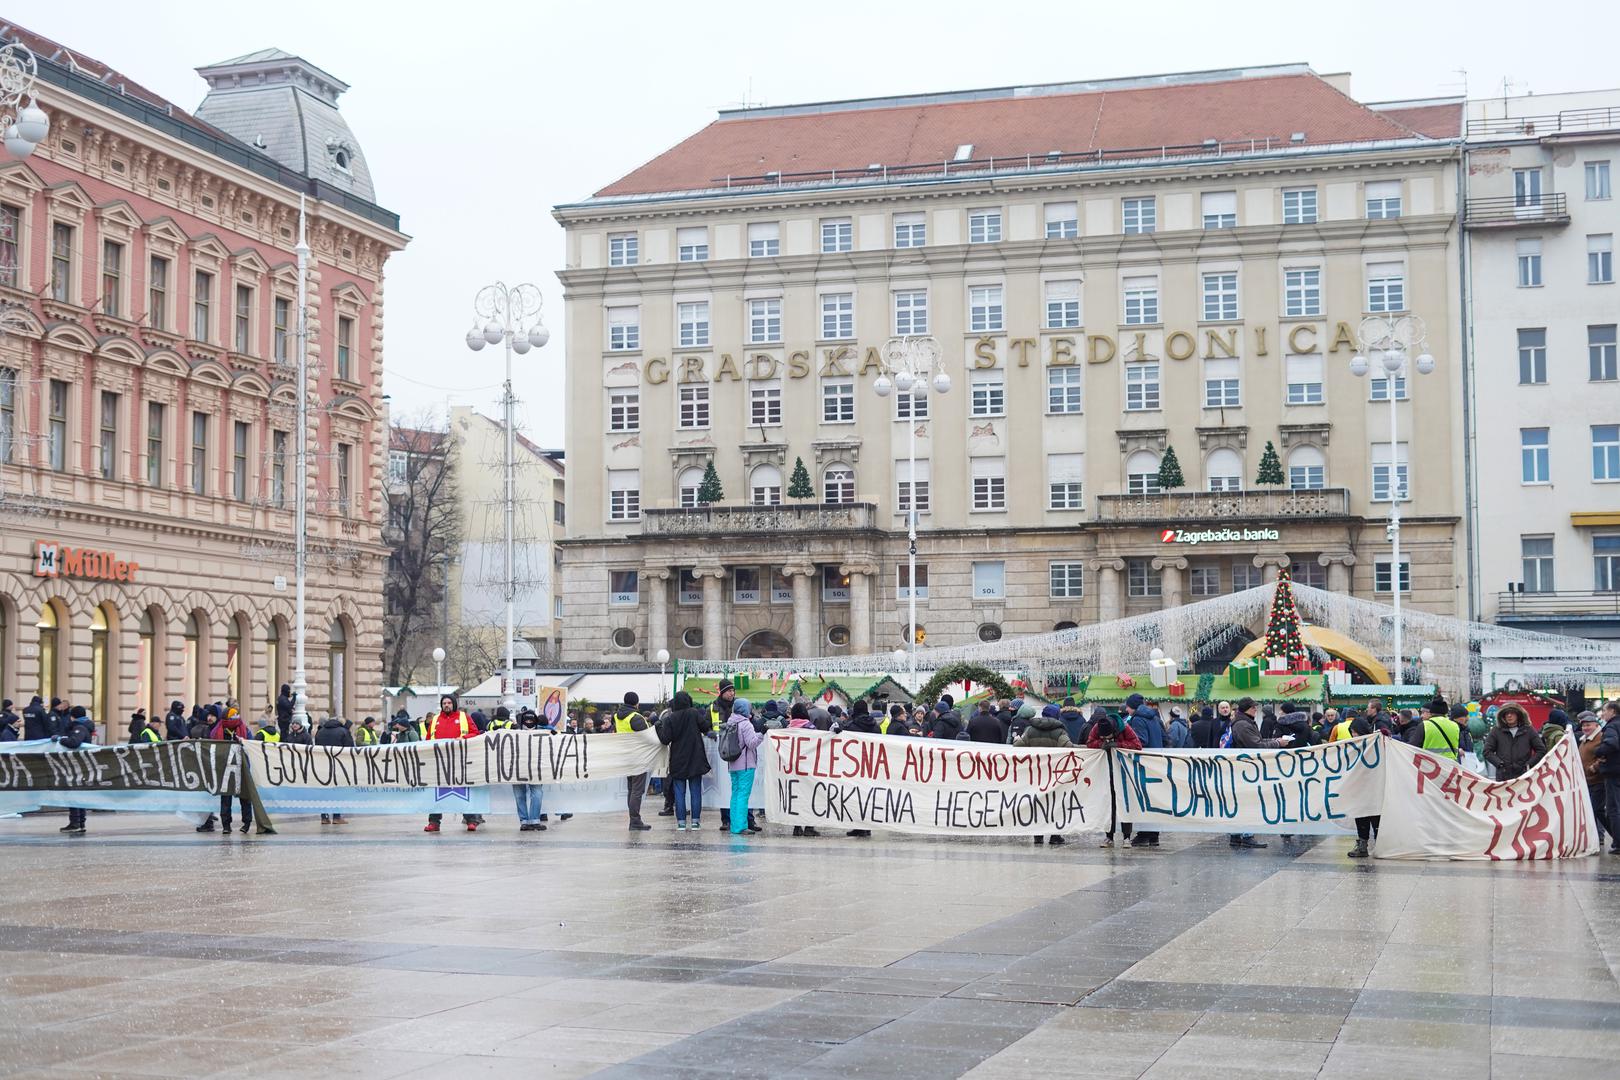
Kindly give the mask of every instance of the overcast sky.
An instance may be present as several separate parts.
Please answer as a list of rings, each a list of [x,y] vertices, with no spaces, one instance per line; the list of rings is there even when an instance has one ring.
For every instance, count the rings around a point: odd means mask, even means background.
[[[1377,100],[1461,93],[1464,75],[1472,96],[1499,94],[1508,77],[1516,94],[1620,86],[1613,53],[1620,36],[1620,3],[1582,0],[1543,12],[1522,3],[1361,0],[1355,3],[1267,2],[965,2],[895,3],[804,0],[794,3],[445,3],[285,0],[262,6],[179,0],[132,7],[124,0],[82,0],[10,12],[6,16],[112,67],[190,110],[207,89],[192,69],[271,45],[301,56],[352,85],[339,104],[365,152],[381,204],[399,214],[412,242],[387,268],[385,381],[397,414],[451,402],[496,412],[503,358],[497,349],[471,354],[464,345],[475,290],[493,280],[532,281],[544,290],[551,345],[515,360],[521,427],[543,445],[561,445],[564,333],[558,282],[564,244],[550,207],[585,197],[746,99],[771,104],[1305,61],[1321,72],[1351,71],[1356,98]]]

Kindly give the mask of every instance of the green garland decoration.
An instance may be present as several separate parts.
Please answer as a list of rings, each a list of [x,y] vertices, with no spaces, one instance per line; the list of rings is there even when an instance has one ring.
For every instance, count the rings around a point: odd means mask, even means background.
[[[913,700],[920,703],[934,703],[946,687],[956,682],[967,681],[988,686],[999,696],[1011,698],[1015,696],[1011,686],[999,673],[983,666],[962,662],[938,670],[914,695]]]
[[[1215,677],[1212,673],[1206,673],[1199,676],[1194,701],[1209,701]]]

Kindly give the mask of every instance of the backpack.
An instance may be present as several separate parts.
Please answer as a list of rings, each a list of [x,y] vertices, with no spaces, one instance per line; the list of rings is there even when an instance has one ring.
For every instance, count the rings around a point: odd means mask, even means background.
[[[722,727],[717,740],[719,757],[726,762],[735,762],[742,756],[743,746],[737,724],[727,723]]]

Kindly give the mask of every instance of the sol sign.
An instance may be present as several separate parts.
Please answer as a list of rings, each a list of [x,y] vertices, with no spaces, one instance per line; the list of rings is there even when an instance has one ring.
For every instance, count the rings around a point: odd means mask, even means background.
[[[1268,541],[1280,540],[1280,533],[1278,529],[1261,528],[1179,529],[1167,528],[1161,531],[1161,543],[1193,545],[1212,542]]]
[[[52,578],[63,577],[122,582],[134,582],[140,566],[136,563],[120,560],[111,552],[69,547],[53,541],[36,540],[36,553],[35,576]]]

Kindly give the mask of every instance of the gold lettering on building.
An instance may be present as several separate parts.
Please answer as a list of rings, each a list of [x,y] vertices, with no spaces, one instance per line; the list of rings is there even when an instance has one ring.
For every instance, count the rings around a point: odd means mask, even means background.
[[[682,383],[699,382],[707,381],[704,369],[703,358],[696,356],[686,356],[681,359],[681,373],[678,381]]]
[[[778,370],[778,360],[770,354],[764,353],[756,353],[749,359],[750,368],[749,379],[754,380],[768,380],[776,377]]]
[[[874,370],[881,374],[883,370],[883,363],[879,349],[874,346],[868,346],[865,351],[863,361],[859,373],[863,377],[870,371]]]
[[[1288,350],[1294,354],[1311,354],[1319,351],[1317,340],[1317,328],[1311,324],[1305,324],[1294,327],[1290,332],[1288,338]],[[1301,344],[1300,335],[1306,333],[1310,334],[1310,341],[1306,344]]]
[[[650,385],[658,385],[666,382],[669,376],[667,359],[661,357],[652,357],[646,361],[644,371],[645,381]]]
[[[1268,356],[1266,327],[1255,327],[1256,341],[1256,346],[1255,355],[1261,357]]]
[[[1127,356],[1132,360],[1141,361],[1148,358],[1147,345],[1147,333],[1139,331],[1134,333],[1134,343]]]
[[[820,374],[824,376],[847,376],[852,373],[843,365],[843,361],[847,358],[850,352],[849,347],[845,346],[834,349],[824,349],[824,358]]]
[[[1192,335],[1185,331],[1177,330],[1168,334],[1165,340],[1165,354],[1170,360],[1181,361],[1192,358],[1196,351],[1196,342]],[[1142,355],[1139,348],[1138,357]]]
[[[1237,345],[1238,330],[1234,329],[1227,330],[1224,340],[1218,330],[1206,330],[1204,359],[1208,359],[1220,356],[1235,358],[1237,354]]]
[[[741,381],[741,374],[731,355],[722,353],[720,363],[713,381],[718,382],[729,376],[732,381]]]
[[[1347,322],[1341,321],[1336,324],[1334,336],[1329,348],[1329,352],[1337,352],[1342,347],[1346,347],[1355,352],[1356,346],[1353,333]]]
[[[1008,344],[1010,353],[1016,350],[1018,358],[1017,362],[1019,367],[1027,367],[1029,363],[1029,350],[1037,345],[1036,339],[1030,338],[1012,338]]]
[[[1109,362],[1116,358],[1117,350],[1115,340],[1107,335],[1087,335],[1087,363],[1097,364]],[[1102,351],[1105,346],[1106,352]]]
[[[794,379],[804,378],[810,374],[810,353],[800,350],[789,353],[787,358],[788,376]]]
[[[1073,349],[1076,342],[1075,337],[1055,337],[1050,340],[1051,351],[1050,356],[1050,364],[1054,366],[1062,366],[1073,365],[1076,361]]]
[[[974,367],[978,369],[993,368],[997,366],[998,359],[996,354],[995,341],[989,337],[979,337],[974,346]]]

